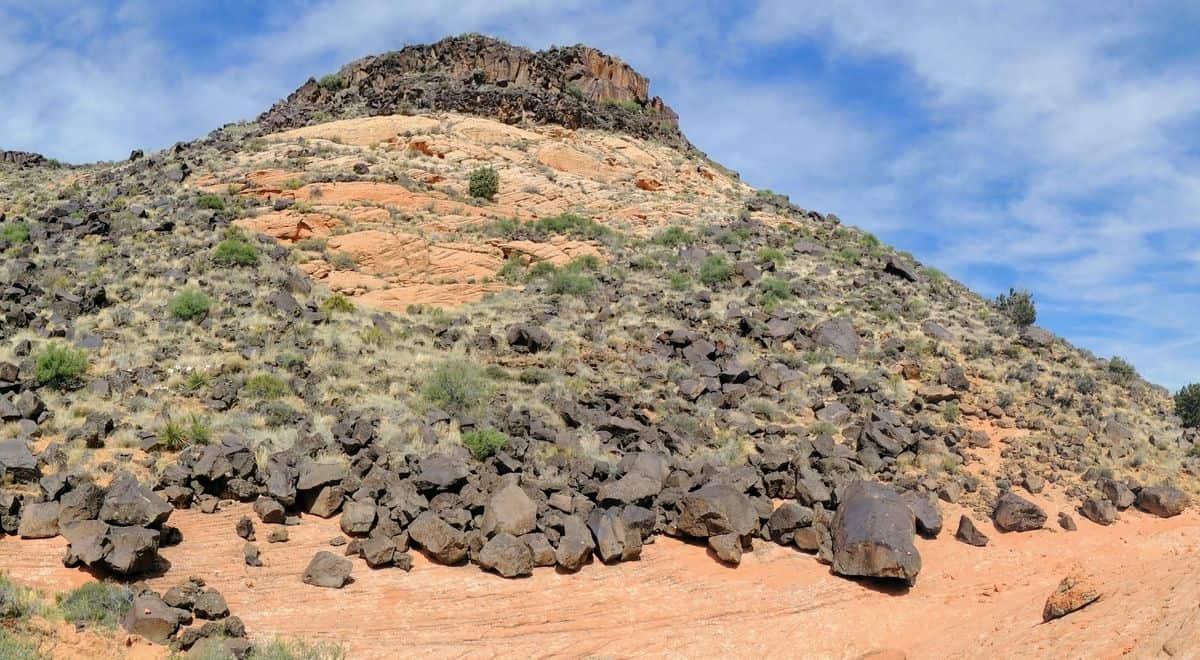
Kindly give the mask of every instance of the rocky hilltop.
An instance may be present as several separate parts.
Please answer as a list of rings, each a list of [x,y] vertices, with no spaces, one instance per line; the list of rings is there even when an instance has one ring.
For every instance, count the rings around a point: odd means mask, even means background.
[[[661,553],[706,552],[724,567],[751,563],[755,589],[776,588],[806,570],[852,594],[816,608],[795,601],[767,617],[847,616],[835,607],[878,589],[919,599],[928,578],[942,607],[972,590],[992,594],[1013,574],[1051,576],[1045,608],[1019,589],[1012,610],[1095,626],[1116,586],[1082,573],[1014,566],[1012,558],[1059,554],[1089,561],[1111,539],[1157,539],[1101,561],[1109,572],[1170,555],[1198,524],[1187,504],[1198,493],[1198,435],[1173,414],[1171,398],[1120,360],[1097,357],[1032,324],[1032,310],[983,299],[935,269],[824,212],[805,209],[770,191],[756,190],[691,147],[646,80],[618,60],[581,46],[535,53],[482,37],[460,37],[353,62],[332,77],[311,81],[258,119],[122,163],[55,168],[35,159],[0,163],[0,530],[15,537],[0,542],[0,561],[60,592],[77,567],[118,581],[111,596],[127,630],[158,642],[215,647],[238,656],[296,622],[327,624],[302,608],[361,608],[363,624],[430,564],[472,565],[506,578],[595,570]],[[391,627],[356,640],[337,627],[316,632],[355,644],[355,657],[387,657],[402,641]],[[1194,619],[1194,608],[1143,619],[1128,636],[1156,643]],[[685,624],[699,647],[766,638]],[[988,622],[988,611],[956,608],[948,617]],[[596,633],[624,649],[626,626]],[[589,621],[611,604],[597,602],[578,610]],[[647,579],[666,590],[688,579]],[[870,651],[860,637],[837,648]],[[1030,627],[1021,613],[1006,630]],[[880,582],[844,583],[828,574]],[[1142,584],[1139,598],[1163,596]],[[980,656],[1012,650],[971,648]]]
[[[430,45],[415,45],[382,55],[363,58],[347,64],[338,73],[309,81],[257,119],[265,131],[276,131],[336,119],[367,115],[391,115],[426,110],[468,113],[497,119],[507,124],[525,122],[625,132],[643,139],[659,139],[677,145],[688,144],[678,127],[678,116],[658,97],[649,96],[649,80],[618,59],[582,44],[536,52],[484,36],[468,35],[445,39]]]

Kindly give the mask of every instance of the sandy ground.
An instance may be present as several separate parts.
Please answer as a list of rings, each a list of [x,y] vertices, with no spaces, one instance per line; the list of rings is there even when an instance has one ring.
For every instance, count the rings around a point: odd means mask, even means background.
[[[918,542],[925,566],[914,589],[906,590],[837,578],[810,556],[771,544],[759,543],[737,569],[718,564],[700,547],[662,538],[645,549],[642,560],[610,567],[594,564],[572,576],[541,568],[532,578],[510,581],[470,568],[437,567],[418,555],[411,574],[395,569],[371,570],[356,560],[353,583],[340,591],[302,585],[299,577],[308,560],[339,533],[336,521],[307,517],[284,544],[260,543],[266,567],[245,568],[233,523],[250,508],[238,505],[212,515],[178,510],[171,519],[184,532],[184,544],[163,551],[173,567],[151,584],[161,590],[191,575],[201,576],[221,591],[258,640],[280,635],[344,642],[351,658],[419,657],[582,656],[856,658],[870,653],[899,652],[910,658],[1072,658],[1165,657],[1164,644],[1179,657],[1200,657],[1196,636],[1200,627],[1200,516],[1194,510],[1168,521],[1129,511],[1110,529],[1079,520],[1079,532],[1044,531],[1001,535],[989,523],[980,525],[993,540],[987,548],[971,548],[952,539],[959,511],[947,508],[947,530],[938,540]],[[0,543],[0,565],[20,580],[54,592],[91,579],[86,573],[61,567],[64,540],[22,541],[9,537]],[[1045,598],[1074,563],[1095,577],[1105,593],[1101,601],[1060,620],[1043,625],[1040,615]]]

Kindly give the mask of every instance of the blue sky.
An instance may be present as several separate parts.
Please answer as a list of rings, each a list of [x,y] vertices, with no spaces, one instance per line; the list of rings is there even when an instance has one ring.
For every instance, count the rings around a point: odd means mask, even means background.
[[[360,56],[469,31],[489,33],[532,48],[584,42],[621,56],[652,79],[652,89],[676,109],[692,142],[755,185],[786,193],[801,206],[835,213],[991,296],[1012,286],[1030,288],[1037,298],[1041,323],[1101,356],[1122,355],[1153,381],[1172,387],[1200,379],[1200,63],[1200,4],[1140,2],[795,2],[460,0],[452,10],[426,2],[366,0],[122,2],[53,0],[37,3],[0,1],[0,148],[33,150],[74,162],[121,158],[135,147],[153,149],[196,137],[226,122],[253,117],[303,82]]]

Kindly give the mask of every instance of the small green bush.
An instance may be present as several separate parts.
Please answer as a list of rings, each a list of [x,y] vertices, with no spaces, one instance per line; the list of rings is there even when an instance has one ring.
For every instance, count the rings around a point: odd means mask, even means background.
[[[668,277],[670,285],[672,289],[681,291],[689,289],[691,286],[691,279],[686,273],[678,272],[672,272]]]
[[[351,254],[340,252],[327,252],[325,256],[327,262],[336,270],[357,270],[357,263]]]
[[[614,235],[614,231],[597,222],[593,219],[569,213],[565,213],[540,219],[532,224],[541,233],[563,235],[586,240],[595,240]]]
[[[1025,290],[1010,289],[1009,293],[999,295],[994,302],[995,307],[1003,313],[1015,324],[1021,327],[1027,327],[1033,325],[1036,321],[1036,307],[1031,293]]]
[[[476,459],[483,460],[508,446],[508,437],[503,433],[493,429],[475,429],[463,433],[461,437],[463,445],[467,447]]]
[[[1181,388],[1174,397],[1176,414],[1182,419],[1184,427],[1200,428],[1200,383],[1192,383]]]
[[[17,221],[0,224],[0,247],[6,247],[19,244],[24,243],[29,241],[30,234],[28,225],[25,222]]]
[[[453,359],[442,363],[429,375],[422,389],[422,395],[429,402],[453,412],[465,412],[473,409],[481,403],[488,393],[488,387],[478,366],[462,360]]]
[[[16,632],[0,627],[0,659],[7,660],[41,660],[48,657],[40,650],[40,646],[36,640],[18,636]]]
[[[161,446],[169,450],[178,450],[190,445],[205,445],[210,443],[212,438],[211,428],[205,420],[192,413],[185,423],[169,419],[160,430],[158,436]]]
[[[267,373],[259,373],[248,378],[244,385],[242,390],[244,394],[251,398],[265,400],[273,400],[288,395],[288,388],[285,382],[277,376]]]
[[[327,313],[344,313],[354,311],[355,307],[348,297],[340,293],[336,293],[323,300],[320,306],[321,310]]]
[[[35,379],[39,385],[54,387],[58,389],[68,389],[78,385],[82,376],[89,366],[89,359],[86,351],[82,349],[76,349],[64,344],[53,342],[44,347],[35,360]]]
[[[565,268],[556,270],[549,278],[547,289],[549,293],[557,295],[584,295],[590,292],[595,286],[595,280],[591,276]]]
[[[862,254],[858,249],[851,247],[847,247],[839,249],[835,254],[836,258],[846,263],[855,264],[859,264],[862,258]]]
[[[710,255],[701,264],[699,272],[699,278],[704,285],[712,287],[725,282],[732,276],[733,269],[723,256],[717,255]]]
[[[216,248],[213,255],[213,259],[216,264],[223,266],[256,266],[259,262],[259,257],[257,249],[243,238],[235,236],[222,241]]]
[[[759,288],[761,297],[760,304],[767,312],[774,311],[775,307],[781,302],[791,297],[792,293],[791,283],[787,280],[776,277],[765,277],[759,281]]]
[[[677,225],[673,225],[654,236],[653,241],[656,244],[668,247],[677,247],[693,243],[696,239],[692,233]]]
[[[277,639],[265,645],[253,647],[249,656],[251,660],[345,660],[346,656],[345,651],[339,646],[326,642],[311,644],[298,640],[291,640]]]
[[[225,202],[221,197],[215,194],[203,194],[197,200],[197,206],[204,209],[219,210],[225,210]]]
[[[785,255],[781,250],[774,248],[764,247],[759,249],[757,256],[759,263],[767,264],[769,263],[778,266],[783,264],[785,260]]]
[[[204,293],[197,288],[183,290],[171,298],[168,304],[168,312],[172,318],[183,321],[199,321],[206,317],[212,307],[212,300]]]
[[[209,384],[209,378],[204,372],[194,371],[188,375],[184,382],[184,386],[188,391],[195,392],[205,387]]]
[[[515,255],[508,258],[497,274],[499,278],[508,283],[513,283],[521,279],[522,274],[525,269],[525,261],[519,256]]]
[[[945,421],[949,423],[956,423],[960,417],[960,409],[958,403],[951,401],[944,404],[942,408],[942,416]]]
[[[470,175],[469,186],[469,194],[475,198],[490,200],[497,194],[499,185],[499,176],[497,171],[491,167],[481,167],[472,171]]]
[[[332,73],[326,75],[319,79],[318,84],[321,88],[330,91],[336,91],[342,89],[344,86],[344,79],[338,73]]]
[[[107,583],[95,582],[86,584],[58,597],[58,606],[66,621],[78,625],[96,626],[109,629],[114,628],[129,610],[133,594],[126,588]]]
[[[38,592],[11,581],[6,572],[0,571],[0,622],[7,620],[22,620],[36,614],[42,614],[44,604]]]
[[[1135,367],[1130,363],[1119,356],[1115,356],[1109,361],[1108,370],[1118,382],[1127,383],[1136,378],[1138,374]]]

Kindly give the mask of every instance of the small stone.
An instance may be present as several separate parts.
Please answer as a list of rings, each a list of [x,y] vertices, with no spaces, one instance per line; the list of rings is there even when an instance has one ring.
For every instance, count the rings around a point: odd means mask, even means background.
[[[1073,572],[1062,580],[1054,592],[1048,597],[1043,610],[1043,621],[1047,622],[1078,610],[1100,599],[1101,594],[1092,581],[1078,572]]]

